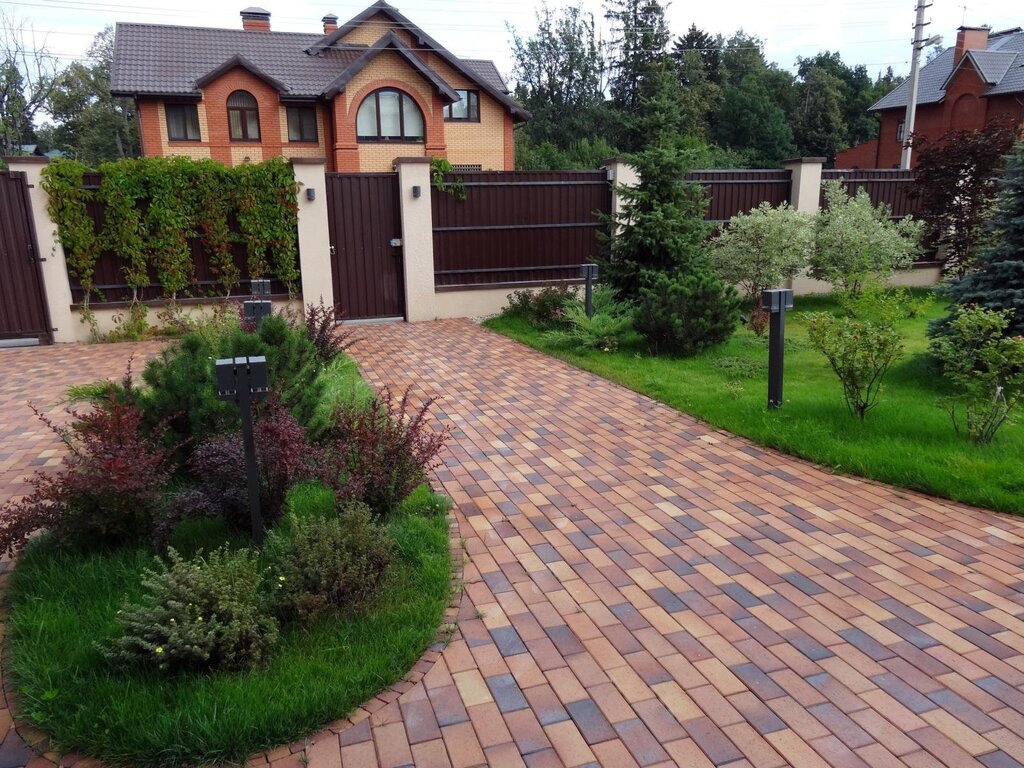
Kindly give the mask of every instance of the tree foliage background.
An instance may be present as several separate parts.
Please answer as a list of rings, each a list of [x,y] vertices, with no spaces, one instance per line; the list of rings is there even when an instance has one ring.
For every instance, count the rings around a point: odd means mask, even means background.
[[[512,30],[516,94],[535,118],[517,130],[517,164],[522,168],[560,168],[593,166],[609,155],[637,152],[647,142],[642,126],[652,84],[662,71],[670,71],[675,78],[671,92],[661,96],[673,100],[676,128],[693,151],[720,167],[776,167],[784,159],[796,155],[834,157],[837,152],[875,137],[879,126],[867,108],[902,81],[890,69],[873,78],[865,65],[846,64],[838,52],[825,51],[794,61],[792,71],[766,60],[763,40],[741,29],[730,35],[713,34],[694,25],[674,38],[665,20],[665,6],[658,0],[608,0],[605,11],[611,39],[600,40],[593,18],[578,5],[541,7],[535,30],[528,34]]]

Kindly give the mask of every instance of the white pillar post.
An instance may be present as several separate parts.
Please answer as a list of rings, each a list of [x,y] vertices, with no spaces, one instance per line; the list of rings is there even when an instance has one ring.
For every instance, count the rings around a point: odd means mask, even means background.
[[[433,320],[437,318],[434,266],[431,195],[430,158],[425,157],[397,158],[394,164],[398,174],[399,193],[402,233],[402,246],[406,307],[406,319],[410,322]]]
[[[300,186],[298,197],[298,244],[303,305],[316,305],[322,299],[326,306],[334,307],[335,303],[332,256],[331,252],[326,187],[325,158],[292,158],[291,162],[296,180]]]
[[[789,198],[789,205],[799,212],[813,214],[819,210],[822,178],[822,169],[826,158],[816,157],[807,157],[788,160],[783,163],[783,167],[791,172],[791,190]]]

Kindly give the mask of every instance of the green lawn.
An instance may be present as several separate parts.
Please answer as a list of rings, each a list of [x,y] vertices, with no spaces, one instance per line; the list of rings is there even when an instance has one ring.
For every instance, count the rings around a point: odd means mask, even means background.
[[[640,347],[611,353],[552,347],[539,331],[520,319],[499,317],[485,321],[487,327],[734,433],[832,468],[836,472],[858,475],[1000,511],[1024,514],[1024,427],[1016,423],[1005,426],[990,446],[975,446],[955,435],[949,416],[934,404],[942,392],[942,382],[929,362],[925,329],[929,320],[944,315],[944,305],[933,298],[923,317],[902,322],[907,354],[888,372],[880,403],[863,424],[848,413],[840,384],[823,357],[808,345],[800,311],[837,310],[831,297],[797,297],[795,311],[787,319],[785,403],[780,411],[766,409],[767,342],[743,328],[726,344],[689,360],[653,357]]]
[[[341,717],[405,674],[435,637],[450,593],[449,537],[446,516],[435,513],[429,518],[413,512],[390,525],[399,553],[381,597],[366,614],[329,618],[311,627],[283,627],[281,641],[268,668],[242,673],[165,675],[117,666],[104,660],[94,644],[118,632],[114,617],[123,596],[137,594],[140,571],[152,563],[152,552],[142,547],[87,554],[55,549],[46,538],[34,542],[18,562],[5,596],[11,611],[7,624],[8,669],[24,716],[51,737],[60,748],[81,752],[108,762],[136,766],[174,766],[244,761],[250,754],[296,740]],[[174,544],[186,555],[203,545],[207,550],[230,538],[237,546],[247,543],[216,522],[187,523],[177,532]]]

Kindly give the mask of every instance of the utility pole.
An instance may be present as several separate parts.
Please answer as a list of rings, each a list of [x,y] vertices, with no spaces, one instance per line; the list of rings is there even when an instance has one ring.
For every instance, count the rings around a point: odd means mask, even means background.
[[[912,142],[915,125],[916,111],[919,83],[919,59],[922,50],[928,46],[941,43],[942,39],[941,35],[936,35],[924,40],[924,29],[931,23],[925,21],[925,10],[932,5],[924,0],[918,0],[914,33],[908,100],[904,123],[904,130],[903,149],[901,161],[901,168],[908,171],[911,167],[912,157]]]
[[[918,0],[914,33],[911,67],[909,79],[909,94],[904,123],[903,149],[901,163],[901,168],[906,170],[911,168],[912,147],[911,143],[914,127],[919,79],[919,60],[921,50],[925,47],[924,34],[924,28],[929,24],[925,20],[925,10],[931,6],[924,0]]]

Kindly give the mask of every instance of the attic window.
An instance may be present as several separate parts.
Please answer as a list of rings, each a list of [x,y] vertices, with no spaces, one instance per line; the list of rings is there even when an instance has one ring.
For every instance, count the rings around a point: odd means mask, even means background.
[[[444,121],[480,122],[479,109],[479,91],[462,89],[456,89],[456,93],[461,97],[459,101],[444,107]]]
[[[260,132],[257,100],[250,92],[239,90],[229,94],[227,102],[230,136],[231,140],[242,141],[260,141]]]
[[[396,89],[385,88],[373,92],[366,97],[359,107],[356,120],[358,141],[392,141],[423,142],[425,135],[425,125],[423,115],[418,106],[411,96]]]

